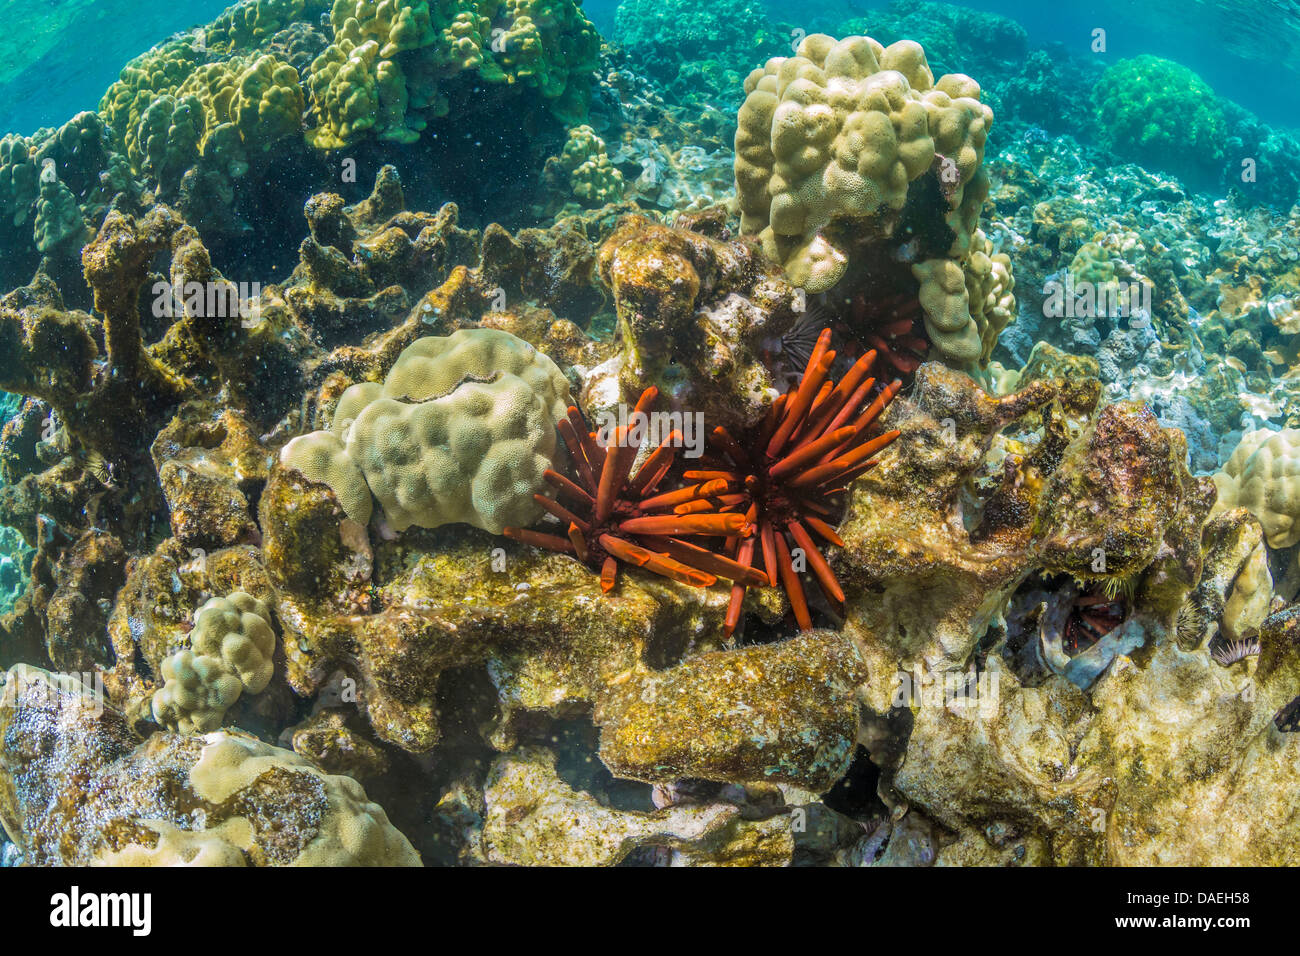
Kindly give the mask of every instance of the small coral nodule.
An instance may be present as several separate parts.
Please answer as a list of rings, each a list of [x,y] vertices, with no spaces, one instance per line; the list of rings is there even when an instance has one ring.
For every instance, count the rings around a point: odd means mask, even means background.
[[[600,446],[575,405],[568,408],[568,417],[557,424],[573,459],[579,481],[574,481],[550,469],[544,475],[576,511],[540,493],[533,498],[567,528],[567,537],[514,527],[505,528],[504,535],[523,543],[571,555],[600,570],[602,591],[609,593],[616,585],[618,562],[631,564],[693,587],[710,587],[721,577],[740,583],[765,585],[768,578],[760,571],[687,541],[684,537],[748,538],[754,527],[727,497],[729,489],[716,482],[706,482],[656,495],[652,494],[671,468],[683,435],[674,429],[632,475],[642,436],[637,423],[645,420],[659,393],[653,385],[641,394],[630,422],[612,430],[605,448]],[[681,508],[684,502],[703,502],[703,507]]]
[[[687,479],[721,482],[744,491],[745,520],[756,527],[767,578],[782,581],[801,631],[813,628],[807,601],[792,554],[800,549],[825,596],[839,607],[845,596],[830,566],[812,538],[809,528],[830,545],[844,544],[828,520],[835,516],[835,507],[826,500],[877,464],[873,457],[900,436],[897,429],[873,436],[873,424],[902,387],[898,379],[885,386],[867,403],[877,381],[868,375],[878,354],[872,349],[861,356],[837,385],[828,378],[836,353],[829,349],[831,331],[827,328],[819,336],[798,389],[775,400],[752,441],[745,448],[721,426],[712,435],[726,460],[717,471],[686,472]],[[738,580],[733,588],[725,624],[725,634],[730,637],[739,622],[746,584]],[[752,566],[756,556],[755,537],[736,539],[732,545],[738,564]]]

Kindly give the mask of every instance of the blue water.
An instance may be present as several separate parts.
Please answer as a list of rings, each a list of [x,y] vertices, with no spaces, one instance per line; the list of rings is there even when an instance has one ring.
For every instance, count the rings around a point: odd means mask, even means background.
[[[1028,32],[1031,45],[1061,44],[1066,52],[1080,56],[1098,56],[1107,63],[1146,52],[1175,60],[1198,72],[1216,91],[1246,107],[1270,123],[1286,127],[1300,126],[1293,90],[1300,86],[1300,1],[1283,0],[1163,0],[1043,3],[1038,0],[974,0],[956,5],[1001,14],[1019,22]],[[798,25],[813,15],[838,20],[869,15],[870,11],[888,6],[886,0],[822,0],[812,4],[789,0],[765,0],[762,5],[778,20]],[[611,34],[618,0],[587,0],[583,8],[605,36]],[[1093,29],[1106,30],[1107,49],[1105,54],[1092,53]]]
[[[1200,74],[1217,92],[1241,104],[1276,126],[1300,127],[1293,91],[1300,86],[1300,3],[1295,0],[1163,0],[1041,3],[1036,0],[974,0],[963,5],[1001,14],[1021,22],[1034,45],[1060,43],[1068,53],[1092,57],[1093,29],[1106,30],[1107,52],[1100,55],[1104,63],[1146,52],[1177,60]],[[141,3],[136,0],[89,0],[75,16],[53,50],[22,66],[16,78],[0,84],[0,131],[30,134],[40,127],[57,125],[81,110],[93,108],[126,61],[175,33],[209,21],[230,5],[222,0],[185,0],[169,3]],[[782,0],[764,2],[774,19],[798,25],[811,15],[828,15],[840,19],[864,15],[888,4],[861,0],[826,0],[813,4]],[[618,0],[588,0],[583,7],[604,36],[611,34]],[[33,10],[70,0],[7,0],[0,11]]]
[[[0,83],[0,132],[16,132],[29,135],[42,126],[57,126],[80,111],[95,109],[104,90],[116,80],[122,67],[131,59],[175,33],[209,22],[231,4],[225,0],[179,0],[163,3],[134,0],[93,0],[84,4],[79,0],[9,0],[0,7],[0,13],[7,17],[45,7],[75,5],[81,6],[47,53],[32,57],[9,82]],[[27,50],[40,49],[35,36]]]
[[[1061,43],[1069,53],[1091,56],[1092,32],[1098,28],[1106,30],[1107,51],[1102,60],[1108,62],[1145,53],[1176,60],[1197,72],[1221,95],[1238,102],[1272,124],[1293,127],[1300,125],[1300,110],[1296,109],[1294,89],[1300,84],[1300,4],[1293,0],[1122,0],[1092,3],[1068,2],[1045,3],[1034,0],[983,0],[959,5],[1001,14],[1017,21],[1026,28],[1032,44]]]

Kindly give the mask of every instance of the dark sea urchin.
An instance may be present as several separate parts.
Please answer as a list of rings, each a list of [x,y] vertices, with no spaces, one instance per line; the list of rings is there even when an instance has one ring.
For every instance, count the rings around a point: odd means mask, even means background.
[[[1068,654],[1075,655],[1090,647],[1123,623],[1128,614],[1128,605],[1122,596],[1106,593],[1105,584],[1091,586],[1070,599],[1070,609],[1063,628],[1062,645]]]
[[[882,363],[905,375],[913,374],[927,356],[930,346],[924,325],[924,317],[919,301],[913,296],[901,293],[885,296],[874,296],[860,293],[852,299],[850,328],[854,336],[879,353]]]

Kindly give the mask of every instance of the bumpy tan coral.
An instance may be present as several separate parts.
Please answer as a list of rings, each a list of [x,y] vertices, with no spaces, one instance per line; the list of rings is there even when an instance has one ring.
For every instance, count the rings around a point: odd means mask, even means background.
[[[171,41],[130,63],[101,101],[100,110],[136,171],[149,174],[164,188],[173,188],[202,155],[210,169],[226,177],[241,177],[247,172],[251,156],[265,153],[275,143],[301,131],[304,95],[296,68],[268,53],[203,63],[204,51],[189,37]]]
[[[1262,429],[1245,433],[1234,452],[1214,479],[1219,495],[1216,510],[1244,507],[1251,511],[1263,524],[1269,547],[1286,548],[1300,542],[1300,429],[1287,429],[1276,431]]]
[[[463,522],[498,533],[507,525],[528,525],[539,516],[532,495],[548,487],[542,474],[559,460],[556,425],[566,414],[569,400],[568,381],[549,358],[518,337],[495,329],[465,329],[448,336],[420,338],[401,353],[383,384],[368,382],[349,387],[339,398],[331,433],[317,432],[296,440],[284,449],[283,463],[333,487],[349,516],[358,521],[367,516],[360,478],[378,500],[393,531]]]
[[[574,197],[584,205],[599,206],[622,199],[624,184],[622,173],[610,162],[605,143],[590,126],[582,125],[570,130],[565,145],[559,158],[559,164],[567,174],[570,189]]]
[[[350,519],[364,526],[369,523],[373,509],[373,496],[360,469],[337,436],[327,431],[317,431],[292,439],[282,451],[280,461],[286,467],[299,471],[310,480],[328,485],[338,497],[340,504]]]
[[[786,266],[794,282],[817,292],[832,286],[845,270],[850,249],[821,233],[840,220],[869,228],[874,235],[887,235],[907,199],[908,184],[929,171],[937,153],[952,160],[956,167],[947,182],[953,189],[952,209],[961,210],[963,190],[979,177],[985,137],[992,120],[992,110],[979,102],[979,85],[965,75],[951,74],[934,81],[920,45],[902,40],[886,48],[867,36],[835,39],[817,33],[804,39],[793,58],[774,58],[745,81],[747,99],[740,112],[736,144],[736,172],[745,231],[762,231],[765,244]]]
[[[163,660],[161,671],[165,684],[154,696],[152,704],[154,717],[157,722],[186,734],[204,732],[220,726],[226,712],[238,699],[242,691],[240,680],[215,658],[199,655],[186,648]]]
[[[976,230],[972,238],[970,253],[962,262],[967,292],[968,311],[980,343],[980,352],[977,358],[979,366],[987,365],[1001,331],[1016,318],[1017,304],[1014,294],[1015,280],[1012,274],[1010,257],[1004,253],[994,253],[992,244],[981,230]],[[956,357],[951,347],[940,341],[939,349],[945,358]]]
[[[153,714],[159,723],[186,734],[206,732],[218,728],[227,711],[245,691],[256,694],[265,689],[272,676],[275,635],[270,622],[270,611],[264,603],[244,592],[235,592],[225,598],[213,597],[196,612],[190,648],[181,650],[164,660],[161,668],[165,683],[152,699]]]
[[[546,487],[544,472],[557,464],[556,419],[523,381],[510,375],[491,383],[467,382],[448,395],[411,405],[382,397],[366,406],[350,429],[348,446],[395,531],[412,526],[435,527],[458,520],[499,533],[504,527],[528,524],[538,513],[531,497]]]
[[[820,33],[804,38],[794,58],[775,57],[745,80],[746,99],[738,118],[735,170],[743,231],[758,233],[767,255],[784,266],[791,282],[813,294],[827,291],[846,275],[858,247],[892,237],[909,204],[935,201],[936,229],[949,231],[938,247],[928,246],[913,266],[930,339],[945,361],[960,366],[986,360],[998,333],[1014,313],[1008,258],[994,256],[976,223],[989,186],[982,166],[984,143],[993,118],[991,109],[980,102],[980,85],[961,73],[934,79],[920,45],[904,40],[885,47],[867,36],[834,39]],[[929,175],[940,199],[926,201],[914,184]]]

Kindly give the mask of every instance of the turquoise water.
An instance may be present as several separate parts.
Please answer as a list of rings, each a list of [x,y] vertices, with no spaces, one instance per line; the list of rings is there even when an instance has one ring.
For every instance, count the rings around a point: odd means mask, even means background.
[[[970,8],[998,13],[1020,22],[1036,44],[1060,44],[1072,54],[1090,54],[1094,28],[1107,29],[1110,60],[1147,52],[1176,59],[1199,72],[1218,92],[1236,100],[1270,122],[1294,128],[1300,123],[1291,97],[1285,92],[1300,83],[1300,7],[1292,0],[1153,0],[1137,4],[1124,2],[1044,4],[1003,0],[968,4]],[[65,0],[56,6],[37,0],[6,0],[2,13],[19,28],[10,31],[0,59],[0,129],[29,133],[42,126],[56,124],[79,110],[93,108],[102,90],[115,78],[120,63],[173,34],[206,22],[228,6],[220,0],[200,0],[144,5],[128,0]],[[831,0],[813,5],[766,2],[772,16],[794,24],[819,17],[844,19],[887,6],[882,2]],[[617,2],[588,0],[583,7],[604,34],[612,30]],[[97,51],[93,58],[83,55],[88,45]]]
[[[103,90],[115,79],[123,63],[175,33],[206,23],[228,6],[221,0],[189,0],[173,3],[140,3],[133,0],[61,0],[57,4],[35,0],[5,0],[0,10],[8,26],[0,50],[0,129],[29,134],[41,127],[59,124],[81,110],[94,109]]]

